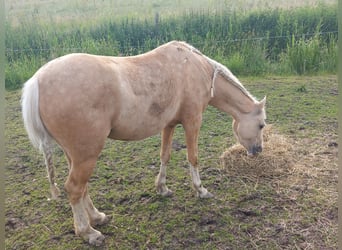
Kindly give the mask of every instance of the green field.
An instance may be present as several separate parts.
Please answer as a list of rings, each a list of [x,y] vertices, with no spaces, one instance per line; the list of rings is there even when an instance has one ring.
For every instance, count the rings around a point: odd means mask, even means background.
[[[128,17],[143,18],[155,17],[156,12],[163,16],[172,16],[181,14],[185,12],[209,10],[212,12],[219,12],[224,9],[231,12],[236,11],[247,12],[254,10],[281,8],[286,9],[304,6],[316,6],[323,3],[328,4],[336,4],[337,0],[325,0],[321,1],[313,0],[298,1],[294,0],[285,1],[261,0],[209,0],[190,0],[186,1],[182,0],[106,0],[99,1],[91,0],[77,0],[69,1],[63,0],[59,1],[49,0],[42,1],[40,0],[29,0],[25,1],[15,0],[5,0],[6,12],[6,16],[9,22],[13,25],[19,25],[27,21],[32,21],[32,19],[37,19],[44,22],[63,23],[71,21],[82,22],[86,21],[95,23],[104,20],[115,20]]]
[[[252,179],[244,174],[245,170],[233,173],[221,166],[219,156],[234,143],[231,126],[231,118],[211,107],[205,112],[199,140],[199,159],[203,184],[215,194],[215,198],[208,200],[197,199],[191,187],[183,131],[179,126],[174,135],[174,148],[168,170],[168,186],[175,192],[172,198],[163,198],[156,194],[154,181],[159,169],[160,135],[138,142],[123,142],[108,140],[90,182],[90,192],[98,209],[113,217],[108,224],[98,228],[106,237],[105,244],[101,249],[337,249],[337,76],[316,76],[312,77],[274,77],[241,79],[246,87],[259,98],[267,95],[267,122],[292,142],[298,152],[293,158],[301,166],[289,171],[285,168],[282,174],[273,177],[261,175]],[[30,144],[22,123],[20,109],[20,90],[7,92],[6,123],[5,135],[6,139],[6,249],[95,249],[74,235],[72,213],[64,191],[59,201],[48,201],[49,189],[43,158]],[[56,149],[54,160],[57,166],[57,183],[62,187],[67,175],[66,161],[61,151]]]
[[[337,2],[323,1],[312,5],[312,1],[302,2],[298,8],[290,8],[299,4],[298,1],[290,1],[285,4],[276,5],[270,1],[263,1],[188,1],[164,2],[143,1],[138,6],[138,1],[117,2],[107,1],[98,2],[94,1],[63,1],[53,8],[54,1],[44,1],[44,5],[34,1],[12,1],[7,4],[8,12],[6,26],[6,89],[17,89],[43,64],[56,57],[73,52],[82,52],[106,55],[133,55],[145,52],[171,40],[184,40],[198,48],[205,54],[228,66],[237,76],[274,75],[305,75],[325,73],[336,73],[337,61]],[[111,14],[117,12],[121,14]]]

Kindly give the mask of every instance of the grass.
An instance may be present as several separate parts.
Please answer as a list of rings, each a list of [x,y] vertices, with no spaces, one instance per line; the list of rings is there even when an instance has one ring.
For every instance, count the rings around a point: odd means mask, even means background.
[[[211,107],[205,112],[199,142],[201,173],[203,184],[216,195],[214,199],[204,200],[197,199],[190,187],[190,179],[182,128],[177,127],[174,138],[174,148],[168,171],[167,183],[175,194],[170,198],[159,197],[155,192],[154,181],[159,169],[160,135],[137,142],[123,142],[109,140],[99,159],[94,173],[91,179],[90,192],[97,208],[113,218],[109,223],[98,228],[106,237],[105,245],[99,249],[320,249],[337,249],[337,78],[329,76],[246,78],[241,80],[250,92],[260,99],[267,94],[267,122],[296,145],[305,159],[310,156],[312,162],[290,175],[268,178],[250,179],[242,173],[231,173],[220,165],[219,157],[226,148],[234,144],[231,127],[231,118]],[[30,145],[21,120],[20,103],[20,90],[6,92],[6,118],[5,122],[6,150],[5,171],[6,213],[6,249],[98,249],[90,246],[74,235],[71,209],[64,190],[60,201],[47,201],[49,190],[42,156]],[[61,151],[56,149],[54,160],[57,166],[57,183],[62,187],[67,175],[66,161]]]
[[[5,5],[6,17],[9,22],[15,26],[20,25],[29,20],[35,19],[37,21],[51,22],[55,23],[74,22],[76,21],[77,23],[91,20],[91,22],[96,23],[105,19],[115,20],[128,17],[155,17],[155,14],[158,13],[163,16],[173,16],[188,11],[198,11],[211,9],[213,11],[219,11],[223,9],[231,11],[241,10],[245,12],[253,10],[270,9],[281,8],[286,9],[303,6],[317,6],[323,3],[328,4],[335,4],[337,0],[322,0],[324,1],[311,0],[301,1],[291,0],[284,2],[277,2],[270,0],[241,0],[237,1],[233,0],[217,0],[213,1],[199,0],[184,1],[164,0],[147,0],[143,1],[135,0],[106,0],[98,1],[78,0],[70,1],[64,0],[58,1],[57,5],[55,1],[42,1],[38,0],[16,1],[5,0]]]
[[[282,75],[302,75],[327,73],[335,74],[337,65],[337,3],[327,0],[311,4],[315,1],[289,1],[288,5],[281,3],[273,4],[268,0],[261,0],[256,4],[252,1],[183,1],[143,1],[139,7],[139,12],[135,6],[139,3],[135,0],[114,2],[106,0],[100,2],[80,0],[76,1],[63,1],[53,9],[54,1],[46,1],[40,5],[36,0],[24,1],[14,1],[8,4],[8,17],[5,24],[6,40],[6,89],[16,89],[43,64],[56,57],[74,52],[80,52],[113,56],[140,54],[172,40],[184,40],[201,50],[205,54],[228,66],[237,74],[245,76]],[[290,6],[296,6],[300,2],[299,8],[290,8]]]

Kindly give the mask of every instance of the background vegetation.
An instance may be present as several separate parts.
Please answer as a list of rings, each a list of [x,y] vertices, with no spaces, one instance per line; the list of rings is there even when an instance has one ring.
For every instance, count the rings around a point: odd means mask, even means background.
[[[46,14],[51,12],[50,8],[32,4],[21,6],[26,12],[20,12],[19,4],[14,1],[7,4],[9,13],[6,24],[6,55],[7,59],[6,76],[6,89],[17,89],[43,64],[53,58],[72,52],[83,52],[107,55],[133,55],[145,52],[171,40],[184,40],[198,48],[204,53],[226,65],[237,75],[294,74],[311,74],[319,72],[335,73],[337,65],[337,3],[326,2],[294,8],[279,6],[268,8],[270,1],[259,1],[260,7],[248,1],[232,4],[228,1],[199,2],[195,9],[191,0],[186,6],[181,0],[173,4],[169,1],[142,1],[141,12],[135,12],[139,3],[132,0],[127,2],[103,1],[107,12],[96,15],[101,6],[94,1],[73,1],[73,6],[60,5],[66,9],[57,10],[47,19]],[[123,14],[109,15],[119,11]],[[88,18],[92,13],[95,18]],[[59,11],[65,14],[56,15]],[[72,13],[76,13],[74,19]]]

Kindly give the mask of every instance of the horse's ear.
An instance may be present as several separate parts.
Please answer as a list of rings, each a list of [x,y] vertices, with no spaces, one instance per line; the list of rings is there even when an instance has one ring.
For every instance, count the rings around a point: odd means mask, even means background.
[[[264,108],[266,103],[266,95],[259,103],[259,107],[262,108]]]

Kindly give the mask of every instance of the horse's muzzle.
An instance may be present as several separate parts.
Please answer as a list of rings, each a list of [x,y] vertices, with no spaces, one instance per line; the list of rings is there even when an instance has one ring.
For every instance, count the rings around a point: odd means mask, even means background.
[[[249,156],[253,156],[257,155],[257,154],[262,152],[262,146],[258,145],[256,145],[252,147],[251,150],[248,150],[248,154]]]

